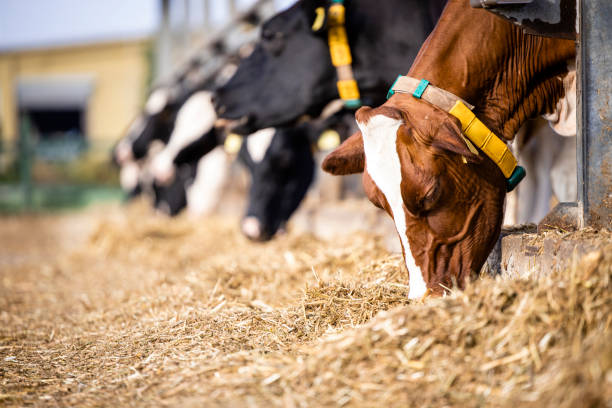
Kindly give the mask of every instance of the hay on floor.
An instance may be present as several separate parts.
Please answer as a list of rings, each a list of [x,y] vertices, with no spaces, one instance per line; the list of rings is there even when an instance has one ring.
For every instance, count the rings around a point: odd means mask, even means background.
[[[509,280],[482,278],[463,291],[422,304],[407,302],[408,278],[400,257],[386,253],[379,239],[364,233],[325,242],[307,235],[291,234],[268,244],[251,244],[238,234],[235,219],[215,217],[195,222],[185,218],[170,220],[144,215],[141,207],[90,214],[91,232],[85,241],[61,235],[71,215],[54,218],[12,220],[11,251],[0,265],[0,404],[4,406],[43,405],[97,406],[116,405],[333,407],[338,406],[526,406],[541,407],[612,406],[612,247],[590,254],[567,271],[539,279]],[[44,242],[45,251],[35,247]]]

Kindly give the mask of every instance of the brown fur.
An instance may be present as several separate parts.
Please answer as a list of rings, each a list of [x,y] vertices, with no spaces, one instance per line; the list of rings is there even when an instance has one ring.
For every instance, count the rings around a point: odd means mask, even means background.
[[[455,282],[462,286],[466,278],[479,270],[496,241],[501,228],[506,181],[498,167],[481,153],[478,157],[470,153],[460,135],[459,123],[455,118],[428,103],[405,94],[396,94],[380,108],[360,108],[355,117],[362,124],[377,114],[404,120],[399,129],[396,146],[402,169],[401,189],[407,220],[407,234],[412,254],[422,271],[429,289],[438,294]],[[575,57],[575,44],[570,41],[531,36],[509,23],[483,10],[471,9],[467,0],[450,0],[436,28],[421,49],[409,73],[411,77],[427,79],[434,85],[447,90],[475,105],[475,114],[496,134],[510,140],[528,118],[551,111],[563,93],[562,78],[566,73],[567,62]],[[365,170],[363,178],[366,192],[373,203],[391,213],[385,198],[368,174],[361,134],[357,133],[326,158],[322,168],[335,174],[346,174]]]

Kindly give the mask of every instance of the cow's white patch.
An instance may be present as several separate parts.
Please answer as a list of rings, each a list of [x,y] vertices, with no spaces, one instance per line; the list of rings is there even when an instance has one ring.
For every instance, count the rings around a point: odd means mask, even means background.
[[[175,127],[167,144],[180,149],[210,130],[213,126],[216,119],[216,115],[212,101],[212,96],[211,92],[205,91],[201,91],[194,94],[183,104],[178,112]]]
[[[397,131],[402,124],[401,120],[393,119],[383,115],[378,115],[371,118],[367,124],[357,123],[363,135],[365,157],[369,175],[384,195],[391,208],[395,225],[404,249],[404,256],[406,265],[409,272],[409,298],[414,299],[422,297],[426,293],[427,288],[421,269],[417,266],[412,253],[406,233],[406,216],[401,191],[401,164],[396,148]]]
[[[252,159],[255,163],[259,163],[264,158],[267,151],[271,143],[276,130],[273,128],[267,128],[256,132],[247,137],[247,149]]]
[[[164,108],[167,104],[169,99],[169,89],[163,87],[155,90],[149,96],[145,105],[145,112],[150,115],[154,115],[160,113]]]
[[[548,120],[554,131],[560,135],[565,136],[575,136],[577,123],[576,120],[577,115],[576,70],[576,65],[575,60],[568,64],[568,74],[562,79],[565,95],[557,103],[555,111],[549,114],[543,115],[544,119]]]
[[[173,162],[173,158],[169,155],[165,148],[152,159],[150,166],[150,170],[154,178],[158,182],[162,185],[166,185],[170,183],[174,178],[175,170]]]
[[[189,144],[210,131],[213,126],[216,119],[216,115],[211,100],[212,94],[206,91],[202,91],[194,94],[185,102],[178,112],[174,129],[167,144],[164,148],[154,159],[151,166],[151,170],[155,178],[162,183],[167,183],[171,181],[174,175],[173,161],[180,151]]]
[[[262,231],[261,224],[257,218],[253,216],[248,216],[241,222],[241,227],[243,234],[252,239],[259,239]]]
[[[129,192],[133,190],[137,187],[139,181],[140,169],[139,165],[135,162],[131,161],[122,166],[120,170],[120,184],[122,188],[125,192]]]
[[[187,208],[190,215],[197,216],[205,215],[210,213],[214,210],[221,198],[222,190],[226,183],[229,172],[229,160],[222,146],[219,146],[203,157],[199,160],[196,175],[192,184],[186,190]]]

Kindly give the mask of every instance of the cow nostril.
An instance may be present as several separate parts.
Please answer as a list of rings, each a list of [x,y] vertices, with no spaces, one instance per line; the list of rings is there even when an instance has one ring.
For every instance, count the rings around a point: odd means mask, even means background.
[[[252,240],[260,240],[262,235],[262,231],[261,224],[258,219],[252,216],[247,216],[242,222],[241,228],[244,235],[248,238]]]
[[[218,109],[218,105],[219,101],[218,95],[216,93],[211,96],[211,102],[212,104],[215,109]]]

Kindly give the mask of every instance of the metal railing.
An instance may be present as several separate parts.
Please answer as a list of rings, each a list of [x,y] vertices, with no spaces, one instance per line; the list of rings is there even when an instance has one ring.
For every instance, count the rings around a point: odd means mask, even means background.
[[[20,118],[20,136],[14,143],[3,141],[0,150],[0,213],[28,211],[40,211],[82,207],[95,202],[121,199],[123,195],[118,184],[117,169],[111,164],[110,153],[114,143],[103,141],[94,142],[69,132],[51,139],[40,138],[32,131],[28,117],[23,114]]]

